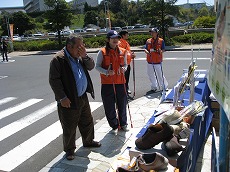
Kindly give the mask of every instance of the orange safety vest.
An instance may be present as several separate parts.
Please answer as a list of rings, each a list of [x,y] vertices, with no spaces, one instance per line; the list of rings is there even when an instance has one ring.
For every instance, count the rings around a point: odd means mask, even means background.
[[[125,39],[121,38],[119,42],[118,46],[127,50],[127,65],[130,65],[132,59],[132,55],[130,45],[129,44]]]
[[[150,53],[152,55],[147,54],[147,62],[150,63],[157,64],[161,63],[163,58],[162,53],[163,52],[159,52],[155,50],[161,49],[163,40],[162,38],[158,38],[155,40],[152,38],[151,38],[146,41],[147,49]]]
[[[110,63],[112,66],[112,70],[114,70],[115,74],[112,76],[109,75],[107,76],[103,74],[100,74],[101,78],[101,83],[104,84],[122,84],[126,83],[126,81],[124,75],[121,70],[121,66],[124,66],[124,57],[126,50],[122,48],[116,49],[117,50],[110,49],[109,52],[106,52],[106,48],[102,48],[101,50],[103,55],[102,68],[103,68],[107,70],[110,68]]]

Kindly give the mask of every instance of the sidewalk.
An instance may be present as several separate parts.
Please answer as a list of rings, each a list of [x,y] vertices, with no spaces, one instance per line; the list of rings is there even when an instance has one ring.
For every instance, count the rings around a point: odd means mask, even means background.
[[[130,130],[131,131],[127,132],[119,131],[117,135],[110,133],[111,128],[109,126],[107,121],[105,117],[101,120],[95,125],[95,140],[100,141],[103,145],[99,148],[93,148],[89,149],[82,146],[82,141],[80,137],[76,142],[77,147],[75,154],[75,159],[71,161],[65,160],[65,153],[63,152],[54,159],[42,169],[41,168],[40,172],[78,172],[82,171],[86,172],[107,172],[110,168],[109,172],[113,172],[117,161],[120,157],[127,147],[135,147],[136,136],[145,125],[152,116],[154,112],[159,106],[160,101],[159,99],[161,95],[160,93],[154,93],[142,97],[138,99],[134,100],[129,103],[129,108],[131,113],[133,128],[130,127],[131,122],[128,114],[128,121]],[[211,135],[209,135],[204,144],[204,148],[201,148],[200,154],[198,158],[195,172],[207,172],[211,171]],[[169,164],[168,167],[167,172],[174,172],[174,167]],[[158,119],[155,120],[158,121]]]
[[[65,153],[62,153],[58,156],[51,162],[44,167],[40,172],[73,172],[87,171],[88,172],[104,172],[108,171],[118,157],[127,147],[127,146],[134,145],[135,138],[139,131],[142,129],[153,114],[155,109],[159,106],[160,100],[155,96],[160,96],[160,92],[146,96],[142,97],[129,103],[129,106],[132,118],[133,128],[130,127],[130,120],[128,121],[130,130],[131,131],[127,132],[119,131],[117,135],[110,133],[111,128],[109,126],[107,121],[105,117],[101,120],[95,125],[95,140],[99,140],[103,145],[99,148],[93,148],[89,149],[82,147],[82,142],[80,137],[76,142],[77,148],[75,154],[75,159],[71,161],[66,160],[64,157]]]

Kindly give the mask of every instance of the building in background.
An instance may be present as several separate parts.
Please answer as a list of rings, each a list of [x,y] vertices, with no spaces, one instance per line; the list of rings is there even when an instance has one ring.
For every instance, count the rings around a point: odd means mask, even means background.
[[[84,6],[86,2],[88,5],[88,6],[94,7],[98,6],[98,0],[73,0],[73,7],[72,8],[76,9],[76,8],[81,12],[79,13],[84,13]]]
[[[26,13],[37,12],[45,11],[50,8],[44,4],[44,0],[23,0],[24,8],[26,12]]]
[[[0,14],[4,11],[9,12],[7,13],[12,13],[16,12],[21,11],[25,12],[24,7],[22,6],[18,7],[8,7],[0,8]]]
[[[36,12],[45,11],[49,9],[49,7],[45,5],[44,0],[23,0],[24,8],[27,13]],[[72,1],[73,7],[71,8],[78,8],[81,13],[85,12],[84,11],[84,6],[87,1],[88,5],[94,7],[98,5],[98,0],[74,0]]]

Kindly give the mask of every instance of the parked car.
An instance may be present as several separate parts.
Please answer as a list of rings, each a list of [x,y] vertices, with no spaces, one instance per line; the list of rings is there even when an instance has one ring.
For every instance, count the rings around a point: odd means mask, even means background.
[[[7,36],[1,36],[1,38],[7,40],[5,41],[9,41],[9,37]]]
[[[87,27],[86,32],[96,32],[98,30],[94,28],[88,28]]]
[[[107,29],[105,28],[101,29],[98,31],[103,32],[107,32]]]
[[[50,32],[49,31],[48,36],[55,36],[57,34],[54,32]]]
[[[120,27],[111,27],[111,30],[121,31],[123,29]]]
[[[19,36],[15,36],[17,35],[13,36],[13,41],[21,41],[23,39]]]
[[[185,26],[184,23],[182,23],[178,22],[177,24],[176,22],[174,26],[176,27]]]
[[[79,33],[86,32],[84,29],[74,29],[74,33]]]
[[[62,35],[66,35],[67,36],[71,34],[72,33],[74,33],[70,30],[65,30],[61,32]]]
[[[125,26],[121,28],[123,29],[121,30],[126,30],[133,29],[135,27],[133,26]]]
[[[194,22],[192,21],[187,21],[189,22],[185,22],[184,25],[186,26],[189,25],[187,26],[193,25]]]
[[[38,37],[45,36],[41,33],[37,33],[33,34],[33,36]]]
[[[136,24],[133,29],[137,29],[146,28],[148,26],[141,24]]]

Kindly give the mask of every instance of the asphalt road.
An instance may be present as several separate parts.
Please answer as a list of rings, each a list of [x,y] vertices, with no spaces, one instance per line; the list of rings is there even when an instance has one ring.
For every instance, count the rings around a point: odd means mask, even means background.
[[[38,171],[59,154],[62,152],[62,139],[59,132],[62,131],[55,131],[55,133],[46,133],[42,135],[43,130],[45,131],[58,121],[53,92],[49,86],[48,79],[49,63],[53,55],[34,55],[30,56],[21,56],[10,58],[10,63],[0,63],[0,134],[0,171],[5,169],[2,167],[7,166],[12,171],[22,172],[27,171],[33,172]],[[211,53],[211,51],[194,51],[193,53],[190,51],[179,52],[173,51],[171,52],[165,52],[164,56],[163,71],[169,83],[169,88],[173,87],[182,74],[183,70],[187,68],[191,61],[191,57],[195,58],[198,69],[209,69]],[[150,84],[146,72],[146,67],[145,54],[141,52],[136,52],[135,67],[136,94],[135,99],[144,96],[150,89]],[[94,85],[96,96],[95,100],[89,97],[90,102],[101,102],[100,89],[100,79],[99,74],[95,69],[90,72]],[[102,106],[101,106],[93,112],[94,120],[96,122],[104,117],[104,111]],[[131,74],[130,81],[130,88],[133,92],[133,77]],[[45,141],[56,134],[57,136],[49,141]],[[96,59],[96,53],[89,54]],[[32,120],[28,118],[34,116]],[[52,105],[53,109],[49,110]],[[31,102],[31,106],[27,105]],[[16,162],[12,162],[14,158]],[[79,137],[79,132],[76,136]]]

